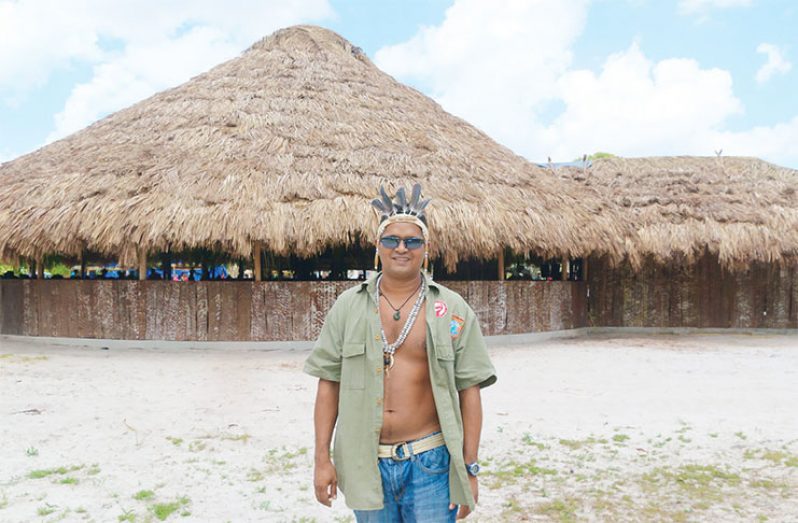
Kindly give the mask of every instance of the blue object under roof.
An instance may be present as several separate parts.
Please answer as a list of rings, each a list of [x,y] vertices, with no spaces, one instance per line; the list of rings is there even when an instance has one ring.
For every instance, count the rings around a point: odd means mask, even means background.
[[[566,162],[537,163],[536,165],[543,168],[547,168],[551,167],[553,168],[568,167],[584,168],[588,168],[592,166],[592,162],[590,160],[584,161],[578,160],[580,161]]]

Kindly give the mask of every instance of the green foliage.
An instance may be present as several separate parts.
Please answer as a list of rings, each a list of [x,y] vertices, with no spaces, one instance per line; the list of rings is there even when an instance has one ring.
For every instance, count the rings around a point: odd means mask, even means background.
[[[169,502],[167,503],[159,503],[152,506],[152,510],[154,514],[158,519],[162,521],[169,517],[173,513],[177,511],[180,507],[179,503],[175,502]]]
[[[534,509],[538,514],[545,515],[561,523],[575,523],[577,520],[576,515],[576,511],[578,507],[578,499],[569,497],[562,499],[557,499],[541,504]]]
[[[526,445],[534,447],[541,451],[545,450],[546,446],[542,443],[538,442],[533,439],[529,433],[525,433],[521,441]]]
[[[719,501],[723,499],[723,491],[725,487],[738,485],[742,482],[739,474],[711,465],[689,464],[674,469],[661,467],[643,475],[643,481],[649,483],[651,488],[656,491],[666,484],[676,485],[685,492],[695,501],[703,502],[714,501]]]
[[[538,466],[535,459],[530,459],[527,461],[519,461],[511,459],[500,463],[489,470],[485,470],[481,475],[485,477],[490,488],[500,488],[507,485],[522,483],[535,476],[553,476],[557,474],[556,470],[549,468]]]
[[[617,156],[611,153],[598,151],[588,156],[588,160],[603,159],[612,158],[616,158]]]
[[[52,276],[59,275],[65,278],[69,278],[71,271],[71,266],[67,266],[66,264],[62,263],[57,263],[49,267],[46,267],[47,272],[49,272]]]
[[[560,439],[559,442],[562,445],[573,450],[579,449],[589,445],[602,444],[606,444],[609,442],[603,438],[596,438],[592,436],[582,440],[578,440]]]
[[[28,476],[31,479],[39,479],[47,477],[55,474],[62,475],[82,469],[83,465],[78,466],[63,467],[48,469],[40,469],[31,471]]]
[[[611,153],[599,151],[592,154],[587,155],[586,159],[589,161],[600,159],[617,158],[617,156]],[[581,162],[583,159],[583,155],[572,160],[575,162]]]
[[[224,434],[219,437],[223,440],[236,441],[240,441],[244,443],[247,443],[251,437],[250,435],[245,433],[246,434]]]
[[[190,499],[188,497],[184,496],[172,502],[154,504],[151,509],[157,519],[162,521],[178,510],[184,507],[190,503]]]
[[[133,495],[133,499],[140,500],[145,500],[150,499],[154,497],[154,492],[151,490],[141,490],[139,491]]]
[[[15,270],[13,265],[0,264],[0,275],[4,274],[9,271],[13,272],[18,277],[21,273],[29,273],[27,266],[21,265],[19,269]]]
[[[204,442],[199,440],[196,440],[189,443],[189,451],[194,452],[200,452],[206,449],[208,445]]]
[[[261,471],[254,469],[250,469],[250,470],[247,474],[247,478],[246,476],[247,481],[254,482],[260,481],[264,479],[264,475]]]
[[[59,275],[65,278],[69,278],[71,271],[71,267],[62,261],[46,259],[45,260],[45,270],[52,275]],[[0,264],[0,275],[4,274],[9,271],[14,272],[15,276],[25,273],[26,274],[30,272],[30,267],[26,264],[23,263],[18,270],[15,270],[13,265],[4,264]]]
[[[788,467],[798,467],[798,455],[782,450],[760,449],[746,449],[744,452],[744,459],[749,460],[758,459],[772,462],[775,465],[782,465]]]

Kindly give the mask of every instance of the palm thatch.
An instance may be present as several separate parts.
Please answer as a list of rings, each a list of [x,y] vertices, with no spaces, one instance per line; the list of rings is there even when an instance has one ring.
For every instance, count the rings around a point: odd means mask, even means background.
[[[561,182],[549,172],[525,161],[469,124],[443,111],[435,102],[377,69],[359,49],[334,33],[318,27],[300,26],[281,30],[255,44],[242,55],[180,85],[113,114],[64,139],[0,166],[0,255],[38,257],[48,253],[77,254],[86,249],[121,257],[122,264],[135,261],[137,246],[151,252],[209,247],[238,256],[250,256],[255,240],[273,253],[311,256],[330,246],[372,242],[377,220],[369,202],[383,182],[390,190],[421,181],[425,196],[434,199],[429,211],[433,256],[442,256],[448,267],[467,257],[492,258],[503,247],[552,256],[576,256],[597,252],[622,257],[624,232],[609,207],[587,188]]]
[[[731,157],[654,157],[650,158],[610,158],[594,160],[588,168],[555,169],[562,179],[580,182],[583,186],[597,189],[607,199],[618,203],[625,212],[624,218],[637,230],[629,239],[629,258],[635,265],[647,256],[659,262],[680,256],[690,263],[706,252],[717,255],[724,268],[740,268],[749,266],[752,261],[795,263],[798,257],[798,171],[781,167],[753,158]]]

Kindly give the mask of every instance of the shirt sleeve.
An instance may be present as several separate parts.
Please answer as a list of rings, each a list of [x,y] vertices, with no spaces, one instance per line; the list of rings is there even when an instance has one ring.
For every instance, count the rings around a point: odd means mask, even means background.
[[[464,325],[460,335],[455,341],[455,382],[458,392],[477,384],[482,388],[494,384],[497,379],[495,370],[490,360],[477,318],[471,307],[466,304],[466,316]]]
[[[322,329],[311,353],[305,363],[303,370],[307,374],[330,381],[340,382],[342,353],[342,336],[343,328],[340,310],[340,298],[335,303],[326,316]]]

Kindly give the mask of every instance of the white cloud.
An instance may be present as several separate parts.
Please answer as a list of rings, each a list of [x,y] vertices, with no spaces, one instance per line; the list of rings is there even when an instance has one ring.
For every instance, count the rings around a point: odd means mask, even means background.
[[[785,74],[791,70],[792,64],[784,57],[780,48],[772,44],[766,43],[762,43],[757,46],[757,52],[766,55],[767,59],[766,63],[760,67],[755,76],[757,83],[762,84],[767,82],[775,74]]]
[[[52,68],[68,66],[71,60],[95,61],[101,59],[103,53],[97,45],[97,34],[87,9],[76,9],[67,2],[23,1],[0,1],[0,90],[7,92],[18,92],[45,82]]]
[[[795,148],[795,144],[798,143],[798,115],[788,121],[771,126],[762,126],[739,132],[719,131],[712,136],[712,148],[723,149],[724,155],[747,156],[753,156],[763,158],[782,165],[798,168],[798,152]]]
[[[145,44],[162,38],[173,38],[188,26],[204,26],[221,30],[233,42],[247,44],[279,27],[303,20],[326,18],[333,14],[327,0],[262,1],[232,0],[223,3],[214,0],[176,1],[140,0],[136,2],[108,2],[104,0],[0,0],[0,90],[22,90],[45,81],[53,71],[77,62],[98,63],[109,57],[103,46],[103,40],[115,40],[123,46]]]
[[[723,129],[731,117],[745,112],[741,101],[734,95],[732,76],[726,69],[703,68],[695,59],[675,58],[652,62],[636,42],[607,58],[599,71],[573,69],[570,50],[583,29],[588,8],[586,2],[547,0],[533,2],[457,0],[439,26],[424,28],[406,42],[379,50],[375,57],[378,65],[402,80],[417,82],[446,109],[483,129],[496,140],[532,160],[541,161],[550,156],[557,161],[571,160],[585,153],[605,151],[628,156],[645,156],[681,154],[710,155],[720,148],[727,155],[754,155],[785,164],[798,164],[798,152],[791,144],[798,143],[798,117],[785,124],[734,132]],[[553,106],[562,108],[560,114],[547,114]]]
[[[686,59],[669,59],[654,63],[646,58],[636,43],[626,51],[610,56],[599,74],[588,71],[569,71],[560,78],[559,84],[566,109],[546,131],[556,139],[551,144],[554,156],[561,158],[605,149],[620,155],[688,154],[706,154],[711,152],[706,147],[707,139],[729,116],[743,111],[741,103],[733,94],[731,77],[728,72],[717,69],[701,69],[697,61]]]
[[[374,58],[378,66],[403,79],[420,83],[446,109],[465,118],[517,151],[528,151],[531,142],[539,138],[540,128],[535,123],[550,101],[558,98],[558,78],[566,72],[572,61],[571,46],[584,28],[587,12],[587,2],[583,0],[494,1],[458,0],[447,11],[441,26],[424,28],[408,42],[378,50]]]
[[[0,0],[0,93],[7,104],[18,103],[30,89],[43,84],[57,71],[80,65],[92,67],[93,75],[88,82],[75,86],[62,112],[56,116],[56,127],[47,140],[52,140],[79,129],[106,113],[123,107],[165,88],[178,84],[222,61],[231,58],[258,39],[269,34],[279,27],[332,17],[333,11],[327,0],[262,1],[232,0],[221,2],[214,0],[175,1],[143,0],[135,2],[108,2],[104,0]]]
[[[91,80],[74,87],[62,111],[55,115],[55,128],[47,138],[49,142],[81,129],[101,116],[127,106],[167,87],[179,84],[192,76],[236,55],[241,50],[216,29],[202,27],[193,29],[177,38],[130,46],[119,56],[95,66]]]
[[[678,9],[680,13],[685,14],[704,13],[713,9],[718,9],[738,7],[745,7],[752,4],[752,0],[680,0],[678,4]]]
[[[409,41],[381,49],[374,58],[379,66],[403,80],[418,84],[450,111],[480,127],[495,139],[533,160],[569,160],[583,154],[603,150],[623,155],[710,154],[721,148],[725,155],[751,155],[790,165],[798,165],[798,116],[777,125],[733,132],[723,128],[730,117],[745,110],[734,94],[731,74],[721,69],[705,69],[692,59],[649,60],[638,43],[608,57],[599,70],[575,70],[572,63],[572,49],[587,23],[588,0],[495,0],[456,0],[440,25],[421,28]],[[303,0],[289,4],[276,0],[265,2],[197,0],[189,4],[151,0],[134,3],[93,0],[0,2],[0,97],[15,101],[33,86],[45,82],[54,71],[80,64],[91,67],[92,78],[74,87],[47,140],[53,140],[80,129],[100,117],[181,82],[240,52],[254,41],[281,26],[334,16],[326,0]],[[744,2],[683,1],[704,8],[748,4]],[[787,60],[776,60],[772,74],[782,71]],[[0,161],[14,158],[8,151],[0,151]],[[772,55],[761,46],[770,64]]]

